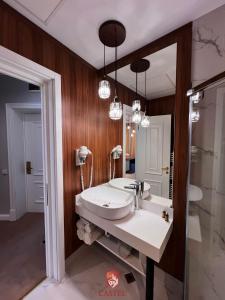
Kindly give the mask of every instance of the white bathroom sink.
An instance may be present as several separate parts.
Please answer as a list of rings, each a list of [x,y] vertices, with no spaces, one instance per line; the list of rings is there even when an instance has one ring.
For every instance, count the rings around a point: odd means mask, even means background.
[[[131,212],[133,204],[133,194],[119,190],[108,186],[101,185],[96,187],[90,188],[82,192],[80,196],[83,203],[86,208],[93,213],[98,216],[110,220],[114,220],[121,219],[126,216]]]
[[[190,184],[189,183],[188,191],[188,195],[189,201],[198,201],[202,200],[203,196],[202,190],[197,186]]]
[[[126,191],[128,191],[134,194],[134,191],[129,190],[123,187],[136,183],[135,179],[125,178],[116,178],[109,181],[109,185],[120,190],[128,192]],[[144,190],[143,197],[141,198],[145,199],[149,197],[150,195],[150,184],[149,184],[145,182],[144,185]]]

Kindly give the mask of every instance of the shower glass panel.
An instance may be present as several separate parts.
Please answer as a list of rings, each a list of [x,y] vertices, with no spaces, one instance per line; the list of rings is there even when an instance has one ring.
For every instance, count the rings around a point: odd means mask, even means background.
[[[204,98],[197,104],[193,104],[193,111],[199,110],[199,121],[192,122],[192,132],[190,170],[190,183],[188,189],[188,201],[189,199],[187,222],[188,220],[187,240],[186,285],[186,300],[214,300],[225,299],[225,84],[220,83],[204,91]]]

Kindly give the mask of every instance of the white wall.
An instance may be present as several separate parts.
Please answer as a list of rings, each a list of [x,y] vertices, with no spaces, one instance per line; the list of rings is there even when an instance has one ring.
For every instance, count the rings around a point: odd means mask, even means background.
[[[7,140],[6,125],[6,114],[5,103],[14,103],[25,102],[40,103],[41,99],[40,92],[30,92],[28,89],[28,83],[6,76],[0,74],[0,214],[8,214],[10,206],[9,203],[9,186],[8,175],[2,175],[2,170],[8,170]]]

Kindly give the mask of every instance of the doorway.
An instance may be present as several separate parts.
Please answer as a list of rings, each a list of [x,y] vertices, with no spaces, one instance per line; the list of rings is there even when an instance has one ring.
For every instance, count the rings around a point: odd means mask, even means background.
[[[26,177],[26,204],[28,212],[37,212],[44,213],[44,198],[43,175],[43,165],[42,142],[42,134],[41,113],[37,113],[33,114],[26,113],[24,116],[24,141],[25,155]]]
[[[38,103],[6,103],[6,110],[7,132],[8,155],[9,175],[10,207],[10,218],[12,221],[18,219],[27,212],[40,212],[44,213],[44,186],[43,145],[41,111],[41,95]]]
[[[160,115],[156,116],[150,116],[150,126],[147,128],[140,127],[137,131],[136,138],[136,142],[138,146],[136,148],[136,178],[148,182],[151,186],[151,192],[155,195],[161,196],[162,197],[169,198],[170,194],[170,173],[171,139],[171,115]]]
[[[61,96],[61,76],[54,72],[1,46],[0,47],[0,74],[7,75],[40,87],[41,95],[42,118],[41,117],[43,138],[42,144],[43,150],[43,157],[44,171],[43,175],[44,203],[44,212],[45,230],[44,235],[46,259],[46,274],[47,278],[58,282],[63,279],[65,272],[64,237],[64,214],[63,191],[62,145],[62,119]],[[11,220],[14,213],[10,211],[6,212],[0,214],[1,220]],[[10,196],[10,200],[15,204],[15,198]]]
[[[123,110],[124,115],[123,120],[123,177],[135,179],[144,181],[150,184],[151,188],[151,193],[168,199],[172,199],[173,181],[173,129],[172,124],[173,122],[172,115],[158,115],[150,117],[150,125],[146,128],[140,126],[132,123],[132,107],[124,105]]]
[[[1,198],[0,213],[6,216],[9,212],[9,220],[0,219],[0,234],[1,238],[0,255],[0,289],[2,298],[16,300],[22,297],[46,277],[45,234],[44,208],[43,171],[42,127],[41,116],[41,95],[40,88],[33,92],[28,83],[2,74],[0,76],[0,117],[1,121],[0,134],[0,142],[1,146],[0,157],[0,190]],[[28,172],[27,163],[28,159],[32,166]],[[20,103],[22,98],[25,103]]]

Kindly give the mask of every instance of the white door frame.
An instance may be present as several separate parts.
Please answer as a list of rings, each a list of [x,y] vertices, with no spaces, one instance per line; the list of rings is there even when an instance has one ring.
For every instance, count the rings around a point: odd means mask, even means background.
[[[123,167],[122,169],[123,173],[123,177],[126,177],[126,138],[127,118],[131,118],[132,116],[132,107],[125,104],[123,104],[123,148],[122,146],[123,150],[122,156],[123,162]]]
[[[9,220],[14,221],[20,218],[26,211],[20,209],[20,203],[18,203],[17,194],[17,188],[16,184],[17,184],[16,178],[17,174],[15,168],[16,163],[16,159],[14,153],[15,149],[14,148],[14,141],[16,137],[17,133],[15,130],[14,120],[15,116],[15,113],[41,113],[41,103],[6,103],[6,107],[7,141],[8,151],[9,185],[10,203]],[[24,191],[26,188],[25,172],[24,174]],[[24,143],[24,135],[23,139],[22,143]],[[24,201],[28,201],[25,198]],[[44,149],[41,150],[44,152]]]
[[[61,76],[58,74],[48,69],[1,46],[0,47],[0,73],[40,86],[41,87],[42,109],[43,146],[44,180],[45,234],[46,256],[46,269],[47,277],[61,282],[65,274],[64,234],[64,212],[63,189],[63,171],[62,148],[62,118],[61,95]]]

